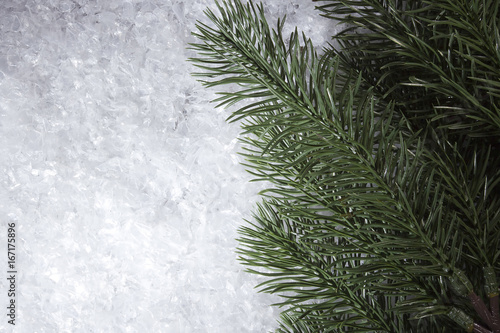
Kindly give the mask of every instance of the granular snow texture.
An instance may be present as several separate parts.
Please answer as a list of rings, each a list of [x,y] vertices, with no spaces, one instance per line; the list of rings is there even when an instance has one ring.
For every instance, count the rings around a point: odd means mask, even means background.
[[[205,89],[189,74],[196,70],[186,59],[196,54],[187,49],[196,20],[207,22],[202,10],[216,8],[212,0],[1,0],[0,5],[0,250],[0,309],[0,332],[265,332],[275,329],[279,310],[268,306],[278,298],[256,292],[254,288],[263,278],[244,273],[235,253],[237,229],[251,213],[263,184],[249,183],[250,177],[239,163],[239,125],[224,122],[232,110],[214,109],[215,91]],[[263,3],[270,23],[287,14],[287,33],[298,26],[318,45],[325,44],[333,30],[331,21],[320,17],[312,2],[305,0],[270,0]],[[8,323],[9,287],[7,257],[8,223],[15,223],[15,327]]]

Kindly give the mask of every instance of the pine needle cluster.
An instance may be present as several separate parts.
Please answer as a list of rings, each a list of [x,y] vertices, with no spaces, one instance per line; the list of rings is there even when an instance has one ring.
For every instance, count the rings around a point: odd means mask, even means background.
[[[239,86],[238,92],[220,92],[219,106],[240,105],[228,120],[243,122],[246,165],[255,179],[271,183],[256,209],[254,219],[240,229],[239,256],[250,272],[266,276],[266,281],[258,287],[265,292],[281,295],[283,308],[279,332],[500,332],[499,292],[500,262],[500,0],[322,0],[317,7],[322,15],[346,24],[348,28],[333,37],[333,43],[318,53],[308,38],[296,30],[289,36],[283,36],[284,17],[273,30],[266,21],[263,5],[223,0],[217,3],[220,14],[205,11],[213,26],[198,23],[197,42],[191,45],[198,56],[190,60],[202,70],[199,74],[207,87],[228,85]]]

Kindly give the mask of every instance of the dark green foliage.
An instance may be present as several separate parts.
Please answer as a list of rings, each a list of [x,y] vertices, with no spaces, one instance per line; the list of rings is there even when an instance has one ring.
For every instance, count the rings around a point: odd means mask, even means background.
[[[324,0],[318,8],[323,15],[348,24],[348,29],[334,37],[341,48],[327,47],[319,57],[308,39],[296,31],[286,39],[282,34],[283,19],[273,31],[267,24],[262,7],[235,1],[221,1],[219,15],[206,11],[215,28],[200,23],[195,35],[200,42],[192,45],[199,56],[191,61],[203,70],[206,87],[230,84],[240,86],[240,91],[220,93],[219,106],[247,102],[231,115],[230,121],[243,120],[246,166],[256,179],[272,182],[255,214],[255,221],[240,230],[240,257],[250,272],[268,276],[267,281],[260,286],[262,291],[283,295],[283,311],[280,332],[457,332],[461,330],[500,332],[500,314],[497,307],[500,272],[500,66],[499,0],[393,1],[372,0],[340,1]]]

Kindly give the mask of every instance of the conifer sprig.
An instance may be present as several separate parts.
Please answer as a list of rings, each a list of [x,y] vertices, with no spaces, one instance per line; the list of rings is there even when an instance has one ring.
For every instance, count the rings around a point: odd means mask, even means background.
[[[263,7],[237,0],[217,3],[220,15],[206,11],[215,28],[199,23],[195,35],[200,42],[191,45],[200,56],[190,60],[203,71],[199,74],[207,87],[230,84],[240,86],[239,92],[220,92],[219,107],[246,102],[229,117],[231,121],[243,121],[246,166],[256,179],[274,184],[262,193],[264,200],[257,208],[254,222],[240,229],[240,257],[250,272],[267,276],[268,280],[258,287],[263,291],[283,295],[283,312],[280,331],[301,332],[455,332],[461,327],[466,330],[500,332],[498,290],[500,243],[499,92],[497,70],[498,40],[495,36],[481,39],[481,43],[491,43],[480,50],[472,37],[480,32],[493,31],[497,21],[486,13],[483,1],[462,1],[455,7],[452,1],[327,1],[320,8],[325,16],[334,17],[350,25],[349,29],[335,37],[341,44],[340,50],[330,47],[319,57],[309,39],[295,31],[286,40],[282,33],[284,18],[273,31],[266,22]],[[471,19],[457,20],[457,14],[464,11],[465,6],[472,6]]]

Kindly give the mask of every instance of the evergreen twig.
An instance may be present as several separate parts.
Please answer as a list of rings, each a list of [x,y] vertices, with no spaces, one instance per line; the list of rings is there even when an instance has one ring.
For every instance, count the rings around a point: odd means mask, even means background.
[[[340,50],[330,45],[319,57],[309,39],[295,30],[286,40],[282,33],[284,18],[272,30],[267,23],[262,6],[236,1],[218,1],[219,16],[208,10],[206,14],[216,27],[198,23],[197,42],[191,45],[198,55],[192,62],[203,70],[199,75],[207,87],[230,84],[240,86],[238,92],[221,92],[218,106],[230,106],[246,100],[245,105],[233,112],[229,121],[243,121],[246,166],[256,179],[274,184],[262,193],[264,200],[257,208],[254,221],[240,229],[240,258],[250,272],[267,276],[268,280],[258,287],[263,291],[283,295],[280,332],[456,332],[461,329],[471,332],[499,332],[498,294],[500,243],[500,39],[498,16],[499,0],[441,0],[437,1],[363,0],[323,0],[324,4],[318,7],[322,14],[347,24],[349,28],[333,38],[340,43]]]

